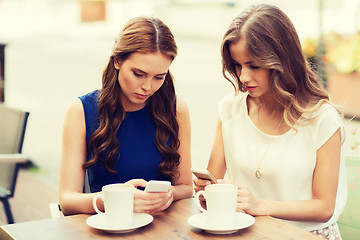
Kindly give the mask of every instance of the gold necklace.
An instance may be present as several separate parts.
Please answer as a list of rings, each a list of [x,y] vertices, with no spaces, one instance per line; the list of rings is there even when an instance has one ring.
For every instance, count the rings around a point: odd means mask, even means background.
[[[258,147],[257,134],[255,135],[256,141],[256,160],[257,170],[255,172],[255,176],[259,179],[261,176],[262,175],[260,169],[262,163],[265,157],[265,156],[270,148],[275,139],[276,138],[273,138],[267,147],[261,159],[260,158],[260,162],[258,162],[259,155],[258,152]],[[279,128],[283,120],[282,116],[281,118],[278,125],[276,129],[275,135],[279,134],[278,133]],[[257,126],[260,131],[259,118],[259,111],[260,107],[258,107],[257,125]]]

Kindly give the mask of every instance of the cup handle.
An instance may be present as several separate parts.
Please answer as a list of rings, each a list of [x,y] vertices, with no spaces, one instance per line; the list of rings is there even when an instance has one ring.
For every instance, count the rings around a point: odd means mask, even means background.
[[[203,195],[205,199],[205,191],[201,190],[202,191],[197,192],[195,196],[196,200],[196,203],[198,207],[201,212],[206,212],[207,210],[202,207],[200,203],[200,198],[199,200],[200,195]]]
[[[102,194],[98,194],[93,197],[93,202],[92,200],[94,209],[98,214],[105,214],[105,213],[99,210],[97,206],[97,202],[96,204],[98,198],[101,198],[102,201],[104,201],[103,196]]]

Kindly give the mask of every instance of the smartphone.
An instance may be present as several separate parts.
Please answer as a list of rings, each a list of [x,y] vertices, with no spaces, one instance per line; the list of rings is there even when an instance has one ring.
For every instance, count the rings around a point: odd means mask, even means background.
[[[217,182],[215,177],[207,170],[205,169],[191,168],[192,173],[197,177],[197,178],[202,179],[208,180],[213,184]]]
[[[147,192],[167,192],[169,189],[171,185],[171,182],[169,181],[151,180],[150,180],[146,186],[144,191]]]

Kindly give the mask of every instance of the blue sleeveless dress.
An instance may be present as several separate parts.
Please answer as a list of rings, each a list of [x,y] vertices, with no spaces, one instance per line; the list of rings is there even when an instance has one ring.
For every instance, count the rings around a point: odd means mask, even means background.
[[[119,129],[116,135],[120,145],[120,158],[115,162],[117,173],[111,173],[105,169],[102,160],[87,169],[88,178],[91,192],[96,192],[101,191],[102,186],[114,183],[123,183],[129,180],[140,178],[147,181],[152,180],[171,180],[158,172],[158,166],[162,161],[162,157],[156,146],[155,134],[156,132],[156,127],[149,113],[147,105],[138,111],[130,112],[126,112],[126,116]],[[92,157],[88,146],[90,138],[99,125],[98,114],[98,98],[101,90],[96,90],[78,98],[82,101],[84,110],[86,127],[87,161],[89,161]],[[167,144],[170,145],[170,138]]]

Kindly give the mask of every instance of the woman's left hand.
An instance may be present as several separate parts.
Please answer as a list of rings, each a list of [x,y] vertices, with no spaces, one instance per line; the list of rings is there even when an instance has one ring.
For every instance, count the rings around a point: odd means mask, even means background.
[[[222,183],[232,184],[237,186],[238,187],[237,194],[237,211],[240,212],[244,212],[248,214],[255,215],[263,215],[262,213],[261,200],[256,198],[251,192],[248,186],[231,181],[219,179],[217,182],[221,184]]]
[[[166,209],[170,206],[173,201],[173,194],[172,190],[167,191],[169,192],[159,193],[155,193],[147,192],[137,189],[137,187],[146,187],[147,183],[148,182],[142,179],[133,179],[126,182],[133,185],[136,189],[135,188],[134,199],[134,212],[144,212],[148,213],[161,211]]]
[[[166,209],[172,204],[173,200],[173,194],[172,190],[168,190],[167,195],[162,203],[163,203],[163,205],[156,208],[150,210],[150,212],[157,212],[162,211]]]

